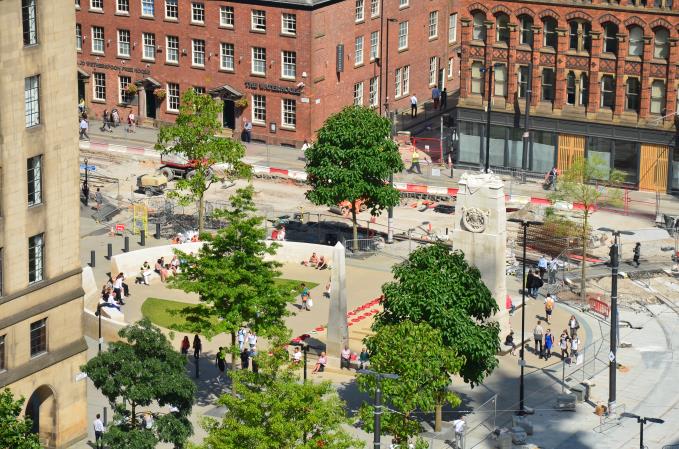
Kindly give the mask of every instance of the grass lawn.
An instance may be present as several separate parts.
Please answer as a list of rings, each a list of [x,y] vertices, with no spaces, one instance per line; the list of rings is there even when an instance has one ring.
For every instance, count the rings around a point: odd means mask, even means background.
[[[163,299],[159,298],[149,297],[144,302],[141,309],[143,316],[148,319],[156,325],[170,329],[173,325],[181,328],[187,323],[181,311],[191,305],[184,302]],[[275,281],[279,286],[290,292],[291,297],[297,296],[301,291],[300,285],[304,281],[289,279],[279,279]],[[313,282],[305,281],[305,283],[310,290],[319,284]]]

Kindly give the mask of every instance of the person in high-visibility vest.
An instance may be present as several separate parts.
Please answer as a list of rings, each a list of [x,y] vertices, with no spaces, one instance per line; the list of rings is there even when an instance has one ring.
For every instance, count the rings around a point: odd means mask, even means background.
[[[409,169],[407,170],[409,173],[413,173],[416,168],[418,174],[422,174],[419,161],[420,157],[420,155],[416,148],[414,148],[413,151],[411,161],[411,165]]]

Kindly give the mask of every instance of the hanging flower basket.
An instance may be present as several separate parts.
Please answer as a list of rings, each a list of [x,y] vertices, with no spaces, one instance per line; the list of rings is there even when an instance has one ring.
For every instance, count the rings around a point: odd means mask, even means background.
[[[235,106],[239,108],[240,109],[244,109],[248,107],[249,103],[247,99],[248,98],[240,98],[235,102]]]
[[[137,94],[139,89],[137,85],[132,83],[129,83],[126,88],[126,92],[130,95],[135,95]]]
[[[154,95],[155,95],[157,99],[162,101],[165,98],[167,93],[165,89],[161,88],[156,88],[154,91]]]

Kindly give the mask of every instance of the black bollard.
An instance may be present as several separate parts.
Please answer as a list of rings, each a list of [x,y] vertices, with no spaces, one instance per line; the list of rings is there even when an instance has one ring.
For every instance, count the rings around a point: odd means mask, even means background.
[[[140,246],[145,246],[145,237],[146,239],[145,230],[143,229],[141,230],[140,231]]]
[[[90,259],[90,265],[93,269],[95,266],[95,250],[91,250]]]
[[[156,223],[155,237],[156,239],[160,239],[161,237],[161,225],[160,223]]]
[[[107,259],[110,260],[111,260],[113,253],[113,247],[112,243],[108,243],[107,246]]]
[[[129,236],[125,236],[124,239],[124,247],[123,251],[127,253],[128,251],[129,253]]]

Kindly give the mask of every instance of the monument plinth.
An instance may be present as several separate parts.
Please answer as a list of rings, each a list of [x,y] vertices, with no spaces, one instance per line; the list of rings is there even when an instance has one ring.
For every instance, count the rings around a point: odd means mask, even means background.
[[[503,338],[509,331],[509,316],[506,307],[506,295],[507,295],[505,270],[506,244],[506,210],[503,180],[493,174],[479,173],[464,173],[459,182],[452,239],[454,248],[463,252],[468,263],[477,267],[481,273],[482,279],[497,302],[499,311],[494,318],[500,323],[500,337]]]
[[[327,333],[326,352],[329,359],[329,363],[336,360],[339,368],[339,360],[341,351],[348,342],[348,331],[347,308],[346,284],[345,247],[338,241],[333,250],[331,277],[331,287],[330,302]]]

